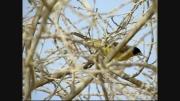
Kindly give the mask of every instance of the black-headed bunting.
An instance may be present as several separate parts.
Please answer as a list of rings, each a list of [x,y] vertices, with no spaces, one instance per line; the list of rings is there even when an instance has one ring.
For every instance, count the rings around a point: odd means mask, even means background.
[[[132,57],[136,56],[140,55],[138,56],[143,56],[143,55],[139,48],[132,46],[127,45],[127,46],[124,47],[117,53],[116,54],[113,58],[113,60],[118,61],[125,61],[131,58]],[[102,51],[103,56],[105,57],[110,53],[108,52],[112,52],[113,50],[118,44],[119,43],[115,42],[111,45],[107,45],[101,46],[101,41],[99,40],[94,40],[92,41],[93,40],[89,41],[89,43],[94,45],[96,47],[100,47]],[[84,69],[90,68],[89,66],[85,67],[87,66],[84,66]],[[125,54],[127,55],[124,55]],[[125,56],[122,56],[123,55]]]

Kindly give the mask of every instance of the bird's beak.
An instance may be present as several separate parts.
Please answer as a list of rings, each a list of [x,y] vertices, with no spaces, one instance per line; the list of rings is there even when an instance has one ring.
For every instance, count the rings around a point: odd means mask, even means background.
[[[138,55],[143,57],[146,58],[148,57],[144,55],[145,54],[139,53]]]
[[[141,53],[137,54],[140,56],[145,56]]]
[[[148,58],[146,56],[141,53],[139,53],[138,56],[140,59]],[[142,56],[142,57],[141,58],[141,56]]]

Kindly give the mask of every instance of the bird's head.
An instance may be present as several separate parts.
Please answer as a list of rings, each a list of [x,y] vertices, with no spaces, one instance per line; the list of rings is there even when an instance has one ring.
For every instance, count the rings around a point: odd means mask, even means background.
[[[136,55],[143,55],[139,48],[135,47],[133,49],[133,54]]]

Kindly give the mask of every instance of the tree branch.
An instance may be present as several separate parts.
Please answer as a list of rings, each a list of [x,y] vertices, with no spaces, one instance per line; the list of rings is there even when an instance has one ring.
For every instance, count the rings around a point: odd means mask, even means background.
[[[108,53],[108,55],[105,59],[105,63],[110,62],[117,52],[121,50],[123,46],[124,47],[133,37],[141,28],[152,16],[155,12],[154,7],[155,9],[154,5],[154,3],[149,9],[144,16],[140,18],[140,19],[136,24],[130,33],[126,36],[122,42],[118,44],[112,52],[111,51],[109,55]]]

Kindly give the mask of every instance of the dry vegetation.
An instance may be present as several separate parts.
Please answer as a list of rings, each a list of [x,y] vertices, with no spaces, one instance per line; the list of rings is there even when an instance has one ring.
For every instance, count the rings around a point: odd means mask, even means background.
[[[23,17],[23,85],[23,100],[32,99],[32,92],[44,92],[48,94],[48,96],[43,96],[44,100],[49,100],[56,95],[59,99],[70,100],[87,100],[94,99],[117,100],[126,99],[131,100],[144,99],[153,100],[157,99],[157,30],[157,0],[123,0],[118,6],[114,6],[111,11],[103,12],[94,6],[98,0],[33,0],[29,0],[31,10]],[[144,53],[145,57],[134,57],[127,61],[111,61],[113,56],[124,46],[129,43],[135,46],[142,46],[141,50]],[[91,44],[87,43],[87,40],[96,39],[102,40],[102,45],[107,42],[110,43],[115,41],[120,42],[114,50],[112,51],[105,57],[100,56],[100,51]],[[120,10],[127,7],[131,8],[124,13]],[[125,71],[133,70],[136,72],[130,73]],[[83,69],[84,67],[88,67],[88,69]],[[88,3],[91,1],[93,4]],[[90,62],[94,64],[89,64]]]

